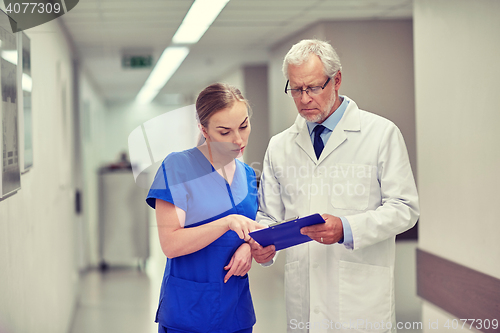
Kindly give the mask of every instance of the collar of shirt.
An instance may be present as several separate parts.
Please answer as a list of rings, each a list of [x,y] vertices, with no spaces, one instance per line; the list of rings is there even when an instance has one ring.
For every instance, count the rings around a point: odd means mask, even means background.
[[[321,125],[327,127],[323,131],[320,136],[325,144],[327,142],[332,132],[339,122],[344,114],[349,102],[344,96],[339,96],[342,100],[341,104]],[[307,122],[307,125],[311,140],[311,142],[314,142],[314,135],[313,131],[315,127],[320,124],[313,122]]]

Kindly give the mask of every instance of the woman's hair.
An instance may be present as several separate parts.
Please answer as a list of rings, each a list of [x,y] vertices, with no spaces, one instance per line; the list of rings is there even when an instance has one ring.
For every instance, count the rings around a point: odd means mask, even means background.
[[[309,59],[310,55],[314,54],[318,56],[322,62],[325,75],[329,77],[333,77],[337,71],[341,71],[342,67],[338,55],[331,45],[327,42],[315,39],[308,40],[303,40],[292,46],[292,47],[287,54],[284,59],[282,70],[286,79],[289,79],[288,74],[288,66],[291,65],[299,66]]]
[[[244,98],[240,90],[234,86],[224,83],[215,83],[210,85],[200,92],[196,101],[196,111],[199,124],[206,128],[212,115],[221,110],[232,107],[236,101],[239,101],[245,103],[250,113],[250,109],[248,101]],[[198,145],[204,142],[204,138],[202,134],[198,141]]]

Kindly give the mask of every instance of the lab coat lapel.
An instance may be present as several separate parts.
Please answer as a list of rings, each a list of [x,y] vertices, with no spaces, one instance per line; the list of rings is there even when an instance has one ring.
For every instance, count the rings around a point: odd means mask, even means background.
[[[314,163],[317,163],[317,160],[307,127],[306,122],[300,115],[298,115],[295,122],[294,126],[294,131],[296,131],[297,135],[295,139],[296,144],[309,156]]]
[[[347,139],[346,131],[360,131],[360,119],[359,110],[355,102],[349,99],[349,104],[342,118],[334,129],[320,156],[318,163],[320,163]]]

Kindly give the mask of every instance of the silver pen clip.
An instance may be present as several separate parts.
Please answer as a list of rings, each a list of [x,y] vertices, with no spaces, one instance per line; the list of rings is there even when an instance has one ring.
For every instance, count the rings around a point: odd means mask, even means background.
[[[280,221],[270,224],[269,227],[271,227],[279,225],[283,223],[289,222],[295,220],[299,218],[299,216],[295,216],[295,217],[290,218],[286,220],[279,222]]]

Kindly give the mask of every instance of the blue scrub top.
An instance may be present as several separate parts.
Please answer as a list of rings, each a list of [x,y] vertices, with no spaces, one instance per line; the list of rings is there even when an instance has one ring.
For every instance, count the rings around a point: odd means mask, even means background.
[[[234,231],[230,230],[206,247],[194,253],[167,260],[160,295],[160,302],[155,321],[168,328],[182,332],[234,332],[251,327],[255,324],[255,316],[248,283],[248,274],[242,277],[233,276],[224,284],[223,279],[227,272],[223,269],[229,262],[235,251],[243,242]],[[239,214],[255,220],[258,204],[256,180],[254,169],[236,159],[236,170],[230,186],[220,174],[219,175],[197,147],[181,152],[173,153],[167,156],[158,170],[146,200],[151,207],[155,208],[156,199],[161,199],[171,203],[186,212],[185,228],[193,227],[210,222],[231,214]]]

